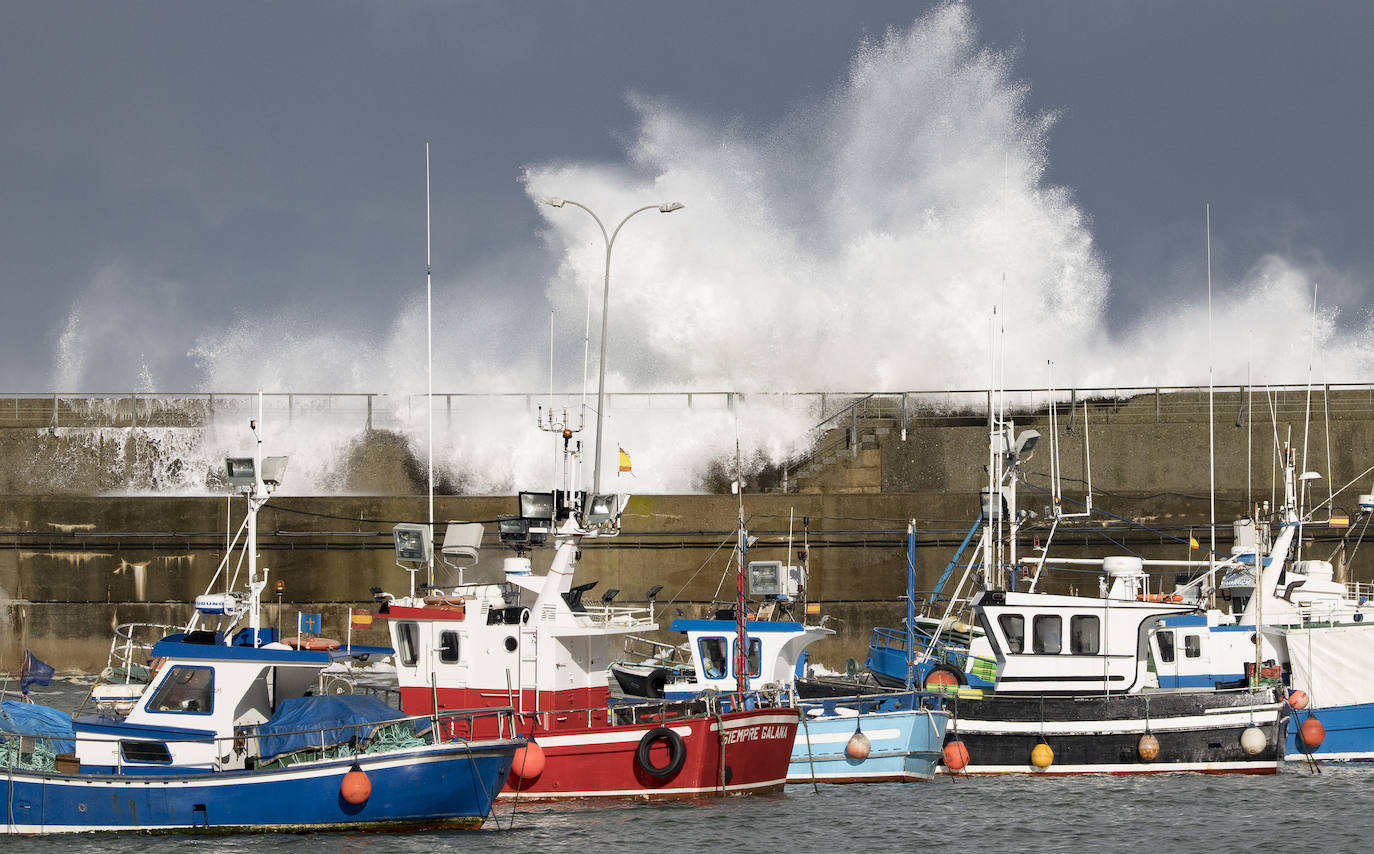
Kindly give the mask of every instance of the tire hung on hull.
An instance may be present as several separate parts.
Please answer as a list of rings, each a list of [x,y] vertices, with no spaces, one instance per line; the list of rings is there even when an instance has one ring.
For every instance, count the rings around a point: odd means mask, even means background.
[[[640,741],[636,750],[636,762],[646,774],[656,778],[663,779],[676,775],[683,767],[686,757],[686,746],[681,736],[672,729],[665,727],[657,727],[646,732]],[[668,752],[668,762],[663,765],[655,765],[651,756],[652,749],[658,742],[664,742]]]

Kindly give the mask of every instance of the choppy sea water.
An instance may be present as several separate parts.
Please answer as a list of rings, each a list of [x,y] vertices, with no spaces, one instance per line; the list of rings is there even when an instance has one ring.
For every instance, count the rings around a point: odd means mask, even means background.
[[[182,854],[192,845],[217,851],[279,854],[466,851],[499,852],[590,852],[611,846],[625,851],[684,852],[725,851],[817,853],[911,851],[936,847],[962,851],[1066,852],[1235,852],[1297,850],[1356,852],[1374,848],[1374,765],[1325,764],[1319,774],[1291,762],[1273,776],[1170,774],[1135,777],[1039,777],[941,778],[931,783],[788,787],[784,794],[657,804],[627,802],[548,805],[500,803],[484,830],[402,834],[362,833],[276,834],[204,837],[109,834],[3,840],[3,852],[60,852],[70,854],[107,851]]]

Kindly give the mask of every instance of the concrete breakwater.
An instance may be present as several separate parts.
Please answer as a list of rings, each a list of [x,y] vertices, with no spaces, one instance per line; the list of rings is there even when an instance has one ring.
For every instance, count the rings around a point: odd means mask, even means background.
[[[174,407],[161,412],[162,426],[146,411],[131,425],[41,427],[25,422],[0,428],[0,629],[0,669],[15,670],[25,647],[63,670],[92,672],[104,665],[113,626],[118,622],[184,623],[191,598],[205,590],[244,511],[240,500],[221,495],[168,496],[158,490],[196,491],[175,478],[183,447],[195,447],[214,426]],[[896,625],[904,611],[906,521],[918,525],[918,590],[929,591],[978,512],[977,490],[985,483],[986,429],[974,413],[913,411],[894,423],[846,426],[842,449],[790,486],[804,493],[745,495],[747,525],[759,539],[751,558],[785,560],[809,542],[809,596],[838,635],[813,648],[816,661],[836,671],[863,655],[873,625]],[[1090,433],[1094,505],[1108,516],[1060,529],[1054,552],[1068,556],[1134,553],[1206,563],[1205,551],[1187,548],[1189,535],[1208,544],[1208,436],[1205,398],[1195,391],[1090,402],[1086,432],[1082,410],[1060,406],[1057,424],[1067,501],[1081,500],[1087,473],[1083,437]],[[410,443],[397,432],[361,427],[340,443],[336,495],[276,498],[261,516],[261,562],[287,586],[279,604],[272,599],[265,620],[293,627],[296,611],[323,612],[328,632],[340,633],[349,607],[370,604],[372,586],[398,593],[410,583],[391,553],[391,526],[426,517],[423,474]],[[1310,423],[1307,468],[1322,473],[1308,505],[1326,500],[1328,480],[1339,488],[1374,464],[1374,399],[1367,388],[1317,396],[1310,407],[1302,390],[1249,399],[1238,392],[1219,395],[1216,404],[1217,547],[1224,556],[1230,545],[1229,520],[1273,501],[1273,437],[1301,442],[1303,424]],[[599,581],[588,601],[615,587],[619,604],[644,603],[649,587],[664,585],[655,604],[662,627],[680,614],[699,617],[732,596],[733,578],[726,577],[738,505],[732,496],[647,494],[631,502],[620,538],[587,543],[577,581]],[[1017,415],[1018,425],[1039,429],[1044,439],[1027,469],[1022,506],[1041,515],[1025,532],[1025,554],[1046,534],[1050,423],[1044,407]],[[1354,496],[1371,490],[1368,477],[1333,503],[1351,517],[1351,528],[1307,527],[1307,557],[1328,558],[1341,538],[1363,535]],[[493,522],[498,514],[515,512],[512,496],[438,496],[436,518]],[[505,551],[495,544],[495,524],[489,524],[485,557],[468,579],[498,578]],[[1356,558],[1336,568],[1349,581],[1374,579],[1374,549],[1350,549]],[[1078,572],[1054,579],[1060,588],[1096,589],[1096,575]],[[548,565],[550,551],[534,552],[536,570]],[[361,640],[377,643],[383,634],[375,628]],[[1155,583],[1171,587],[1172,574]]]
[[[75,498],[8,499],[0,516],[0,666],[13,672],[25,647],[64,671],[95,672],[104,664],[113,626],[121,622],[180,624],[189,617],[187,604],[207,587],[225,553],[227,521],[237,527],[243,506],[224,497],[178,498],[147,497]],[[872,626],[897,624],[905,610],[905,518],[918,520],[918,588],[928,592],[976,515],[976,494],[939,492],[878,495],[747,496],[745,507],[755,542],[751,558],[787,560],[789,519],[793,527],[790,554],[809,544],[810,579],[807,596],[838,635],[814,647],[814,660],[833,670],[843,669],[848,658],[862,659]],[[264,619],[293,633],[297,611],[324,612],[327,634],[342,635],[349,607],[372,604],[371,587],[404,592],[410,579],[395,563],[390,533],[393,522],[422,520],[426,510],[423,497],[284,498],[269,505],[260,518],[260,561],[286,588],[280,600],[271,599]],[[587,601],[618,588],[617,604],[645,604],[649,587],[664,585],[654,604],[663,629],[676,615],[701,616],[734,597],[730,558],[737,504],[727,496],[639,496],[631,502],[620,538],[586,543],[576,582],[598,581]],[[1056,552],[1069,556],[1100,555],[1113,539],[1121,549],[1165,557],[1205,559],[1185,542],[1206,521],[1206,501],[1115,495],[1115,506],[1154,520],[1152,532],[1101,525],[1061,532]],[[513,510],[514,499],[442,497],[436,501],[437,518],[488,521]],[[496,545],[492,523],[481,563],[464,574],[468,580],[499,579],[505,550]],[[1324,556],[1342,531],[1313,528],[1309,540]],[[1373,550],[1365,550],[1348,572],[1362,579],[1374,576]],[[1095,574],[1058,579],[1058,587],[1096,590]],[[551,549],[533,552],[536,571],[547,567]],[[358,641],[385,642],[376,627]],[[1229,535],[1219,536],[1219,552],[1229,548]],[[1157,582],[1171,590],[1173,575]]]

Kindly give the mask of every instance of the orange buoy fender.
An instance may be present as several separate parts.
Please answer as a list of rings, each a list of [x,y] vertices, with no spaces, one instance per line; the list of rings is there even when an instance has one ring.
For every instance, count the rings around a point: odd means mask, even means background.
[[[1292,709],[1300,711],[1307,708],[1309,704],[1309,698],[1306,692],[1300,689],[1295,689],[1288,694],[1287,701]]]
[[[1310,751],[1320,746],[1324,739],[1325,734],[1324,725],[1314,716],[1310,716],[1302,724],[1299,729],[1299,738],[1305,747]]]
[[[350,770],[345,774],[341,783],[340,794],[347,803],[354,805],[359,805],[367,801],[370,796],[372,788],[370,779],[362,769],[359,763],[355,760]]]
[[[541,774],[545,767],[546,761],[545,753],[540,745],[533,741],[529,741],[523,746],[515,751],[510,771],[523,780],[534,780]]]
[[[1033,747],[1030,758],[1033,766],[1042,770],[1051,766],[1053,762],[1054,756],[1052,748],[1046,742],[1040,742]]]
[[[846,744],[845,753],[848,758],[856,760],[863,760],[867,758],[871,751],[871,741],[862,731],[856,730]]]
[[[945,767],[952,771],[960,771],[967,767],[969,760],[969,755],[967,747],[962,741],[956,739],[944,744],[943,755]]]
[[[1139,757],[1144,761],[1148,762],[1152,761],[1158,757],[1160,750],[1160,746],[1157,737],[1149,732],[1145,732],[1139,740],[1137,750]]]

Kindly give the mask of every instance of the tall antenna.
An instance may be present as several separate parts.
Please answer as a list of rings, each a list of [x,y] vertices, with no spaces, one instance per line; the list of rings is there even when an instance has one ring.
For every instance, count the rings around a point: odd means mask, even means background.
[[[1209,454],[1209,579],[1215,572],[1216,543],[1215,476],[1215,431],[1213,377],[1212,280],[1212,258],[1210,236],[1210,204],[1206,204],[1207,319],[1208,331],[1208,374]]]
[[[432,541],[434,533],[433,418],[433,386],[432,333],[432,285],[431,240],[430,175],[430,146],[427,140],[425,150],[426,180],[426,306],[427,328],[427,409],[428,457],[428,536]],[[434,582],[434,565],[433,550],[431,547],[427,567],[427,584],[432,587]]]

